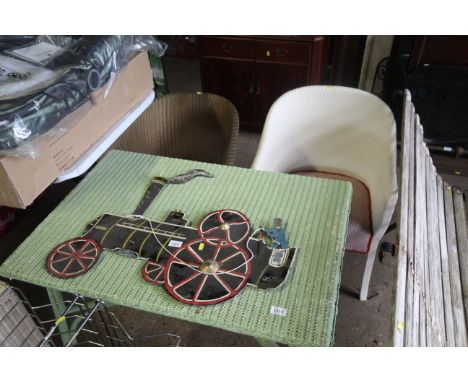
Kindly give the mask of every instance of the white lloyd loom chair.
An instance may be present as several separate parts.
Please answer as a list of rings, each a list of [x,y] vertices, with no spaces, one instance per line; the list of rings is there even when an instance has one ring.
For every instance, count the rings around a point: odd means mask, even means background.
[[[396,128],[392,112],[381,100],[369,93],[356,89],[334,86],[307,86],[287,92],[276,101],[269,110],[258,150],[252,167],[259,170],[294,173],[301,175],[316,176],[350,181],[353,186],[353,195],[346,247],[346,251],[368,254],[360,294],[360,300],[366,300],[374,261],[378,246],[389,225],[397,200],[398,192],[396,170]]]

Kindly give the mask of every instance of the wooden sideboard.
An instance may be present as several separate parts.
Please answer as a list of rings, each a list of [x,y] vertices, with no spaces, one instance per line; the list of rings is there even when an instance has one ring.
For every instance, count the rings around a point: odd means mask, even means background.
[[[242,127],[261,131],[268,111],[273,102],[284,93],[292,89],[302,86],[322,83],[324,75],[328,51],[327,46],[327,39],[323,36],[199,36],[199,50],[203,91],[221,95],[232,101],[238,110]]]

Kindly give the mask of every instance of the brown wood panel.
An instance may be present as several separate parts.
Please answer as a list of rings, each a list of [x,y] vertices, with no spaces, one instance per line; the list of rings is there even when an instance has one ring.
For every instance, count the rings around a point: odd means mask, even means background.
[[[436,64],[459,65],[468,65],[468,36],[418,36],[415,41],[411,56],[410,66],[415,67],[424,64]]]
[[[252,40],[240,38],[210,37],[202,36],[204,37],[200,37],[200,52],[203,57],[221,57],[226,58],[249,59],[254,59],[254,43]]]
[[[285,41],[257,40],[255,40],[255,57],[257,61],[273,62],[294,63],[307,65],[309,60],[309,44],[305,43],[298,43]]]
[[[207,58],[202,59],[202,60],[202,77],[203,91],[218,94],[230,100],[239,112],[239,117],[241,122],[252,122],[254,118],[254,77],[253,72],[254,62]]]
[[[308,82],[312,85],[317,84],[321,84],[324,78],[325,69],[326,65],[328,48],[328,41],[323,37],[315,37],[313,44],[309,45],[310,52],[309,57],[310,61],[309,70],[309,78]]]
[[[350,36],[334,36],[334,46],[332,58],[332,84],[353,87],[358,87],[360,73],[366,42],[366,36]]]
[[[165,57],[176,57],[181,58],[194,59],[198,58],[198,44],[197,40],[195,36],[188,36],[170,35],[165,36],[158,36],[159,40],[166,42],[168,46],[165,53]]]
[[[264,40],[284,41],[301,42],[313,42],[316,38],[318,36],[310,35],[244,35],[243,38],[259,39]]]
[[[200,36],[199,40],[203,90],[216,93],[224,96],[232,101],[238,109],[242,128],[247,128],[261,130],[268,111],[273,102],[286,91],[302,86],[321,83],[324,75],[328,49],[328,40],[322,36]]]
[[[261,63],[257,62],[255,65],[255,121],[260,124],[263,125],[270,106],[283,94],[288,91],[298,87],[307,85],[308,69],[306,66],[300,66],[283,64]]]

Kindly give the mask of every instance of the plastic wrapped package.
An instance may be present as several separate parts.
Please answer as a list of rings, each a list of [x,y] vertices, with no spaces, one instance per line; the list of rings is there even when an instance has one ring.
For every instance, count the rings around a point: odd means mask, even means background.
[[[161,58],[166,49],[166,45],[151,36],[115,36],[84,36],[80,37],[60,36],[12,36],[0,37],[0,153],[8,155],[29,156],[34,157],[38,155],[38,148],[33,139],[44,134],[59,135],[65,132],[67,128],[53,128],[61,119],[87,101],[106,96],[118,72],[139,52],[148,51]]]

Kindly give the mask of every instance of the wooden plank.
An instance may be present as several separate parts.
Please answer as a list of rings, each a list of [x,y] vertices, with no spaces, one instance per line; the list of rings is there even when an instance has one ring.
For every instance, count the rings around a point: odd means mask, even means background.
[[[423,176],[424,196],[423,211],[421,211],[421,219],[420,223],[425,222],[423,226],[422,259],[424,273],[423,280],[424,286],[420,300],[421,311],[420,314],[420,337],[425,329],[426,337],[421,342],[421,346],[431,346],[432,342],[432,329],[433,329],[431,316],[430,297],[431,299],[430,290],[429,265],[428,236],[427,223],[427,187],[426,168],[426,164],[429,158],[429,154],[423,140],[424,139],[423,128],[420,124],[420,128],[422,136],[422,146],[420,149],[424,158],[424,163],[421,164],[421,170],[424,174]]]
[[[420,203],[423,207],[422,211],[420,211],[421,220],[416,223],[423,224],[422,249],[423,283],[422,295],[420,297],[420,330],[421,346],[431,346],[432,342],[432,325],[430,303],[430,290],[429,267],[428,237],[427,222],[427,189],[426,166],[429,156],[427,148],[423,142],[424,137],[422,125],[420,125],[420,128],[422,136],[422,141],[420,150],[422,151],[421,155],[424,156],[424,161],[421,165],[421,170],[423,173],[423,185],[424,189],[423,192],[424,200]],[[423,336],[425,331],[425,339]]]
[[[456,229],[459,261],[461,278],[462,289],[465,313],[465,318],[468,318],[468,238],[467,219],[463,195],[460,189],[453,187],[453,193],[455,216]]]
[[[443,346],[446,342],[444,310],[443,290],[441,270],[441,260],[440,255],[438,202],[436,178],[436,170],[433,164],[428,151],[427,150],[426,168],[427,226],[427,254],[429,269],[429,275],[428,279],[429,283],[429,295],[425,296],[428,303],[428,312],[427,310],[428,323],[431,327],[432,331],[431,346]]]
[[[407,268],[406,300],[405,311],[405,346],[417,346],[418,341],[416,341],[417,336],[414,332],[414,246],[414,216],[415,168],[415,127],[416,119],[414,105],[411,104],[410,111],[410,118],[411,122],[408,135],[410,144],[408,146],[408,207],[407,248],[407,257],[408,255]]]
[[[429,286],[429,266],[428,262],[427,239],[427,227],[424,227],[423,232],[423,236],[422,247],[423,249],[421,262],[422,262],[423,281],[423,286],[421,290],[420,303],[420,346],[431,346],[432,340],[432,327],[430,317],[427,316],[430,314],[430,308],[428,305],[430,295]],[[426,216],[426,211],[424,211],[424,216]],[[427,223],[427,217],[426,220]]]
[[[464,312],[462,290],[460,276],[460,270],[458,256],[458,251],[456,233],[453,198],[452,193],[452,189],[448,184],[444,182],[444,197],[445,209],[446,225],[447,245],[449,265],[449,270],[450,284],[454,325],[455,343],[456,346],[467,346],[467,332]]]
[[[466,198],[459,190],[452,191],[451,187],[438,176],[428,151],[423,141],[423,130],[410,99],[409,93],[405,94],[401,163],[400,208],[399,219],[400,224],[396,287],[395,296],[395,319],[393,325],[393,338],[395,346],[468,346],[468,208]]]
[[[406,96],[405,99],[403,114],[403,128],[402,141],[401,162],[400,164],[401,170],[399,204],[399,225],[398,254],[396,278],[395,307],[395,315],[393,325],[393,342],[394,346],[404,346],[405,306],[406,286],[407,264],[408,222],[409,175],[410,135],[410,130],[412,126],[411,102],[410,97]]]
[[[415,225],[414,268],[414,300],[413,325],[416,346],[426,346],[426,319],[424,295],[425,293],[425,263],[424,259],[426,250],[424,241],[425,229],[427,220],[426,217],[425,178],[425,155],[423,143],[423,134],[421,126],[419,122],[419,116],[416,115],[416,128],[415,132],[416,136],[415,149],[416,158],[415,173]]]
[[[467,219],[467,224],[468,222],[468,190],[465,190],[464,193],[464,197],[465,211],[465,215]]]
[[[444,302],[444,310],[446,334],[447,341],[446,346],[455,346],[454,318],[453,315],[451,295],[449,271],[449,265],[446,232],[444,198],[444,186],[442,178],[437,174],[438,217],[439,231],[440,251],[442,278]]]

